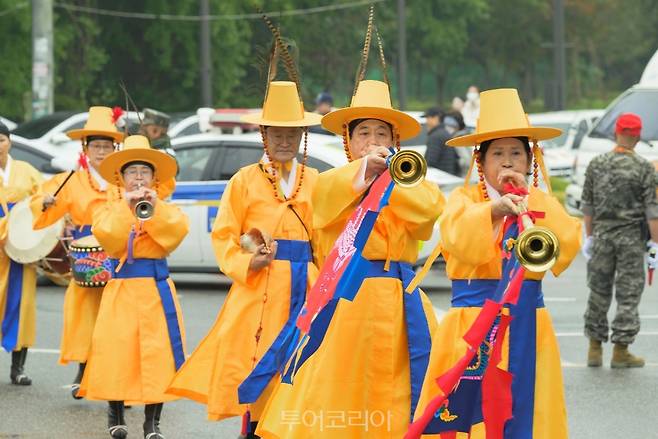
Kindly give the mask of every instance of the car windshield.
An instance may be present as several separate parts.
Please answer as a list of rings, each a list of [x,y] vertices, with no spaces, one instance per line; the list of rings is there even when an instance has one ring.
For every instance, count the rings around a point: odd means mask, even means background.
[[[22,124],[11,132],[15,134],[30,139],[40,138],[56,126],[76,113],[72,112],[58,112],[29,121]]]
[[[592,130],[590,136],[602,138],[614,138],[614,131],[616,120],[621,113],[632,112],[639,115],[643,122],[641,138],[647,141],[658,140],[658,120],[655,116],[658,111],[658,90],[634,90],[624,96],[612,107],[604,114]]]
[[[549,149],[564,146],[565,142],[566,142],[571,124],[569,123],[550,122],[548,123],[531,123],[534,125],[546,127],[556,128],[561,130],[562,132],[558,137],[543,141],[541,143],[542,146]]]

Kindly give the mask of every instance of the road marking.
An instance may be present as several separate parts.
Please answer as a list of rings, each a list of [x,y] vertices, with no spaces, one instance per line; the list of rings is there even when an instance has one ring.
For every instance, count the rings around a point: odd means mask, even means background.
[[[583,332],[557,332],[556,335],[558,337],[581,337],[585,338],[585,336]],[[639,331],[641,332],[637,335],[650,336],[658,336],[658,331]]]
[[[29,348],[29,352],[32,353],[51,354],[55,354],[59,355],[60,354],[60,350],[56,349],[36,348]]]
[[[578,300],[574,297],[548,297],[544,296],[544,302],[575,302]]]
[[[570,362],[563,360],[561,363],[562,368],[588,368],[588,366],[584,363],[576,363]],[[644,367],[646,368],[647,367],[654,368],[658,367],[658,363],[646,363]],[[597,368],[591,368],[594,369],[602,369],[600,368],[613,369],[608,366],[604,366]],[[617,370],[633,369],[635,368],[620,368]]]

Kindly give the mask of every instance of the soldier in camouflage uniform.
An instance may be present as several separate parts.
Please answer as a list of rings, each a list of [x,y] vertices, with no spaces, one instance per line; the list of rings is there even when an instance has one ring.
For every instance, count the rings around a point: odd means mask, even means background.
[[[588,367],[602,366],[602,342],[608,342],[609,329],[607,315],[612,299],[614,283],[617,309],[612,325],[611,340],[614,346],[611,368],[644,367],[644,360],[628,352],[628,345],[632,344],[640,328],[638,308],[645,282],[644,265],[644,255],[647,248],[646,237],[646,224],[651,234],[650,249],[658,249],[658,204],[656,197],[655,171],[651,163],[634,152],[634,148],[640,139],[641,119],[636,115],[627,112],[619,117],[616,124],[616,137],[617,145],[613,151],[598,156],[591,161],[587,169],[582,196],[582,206],[587,238],[582,250],[588,260],[587,276],[590,293],[585,314],[585,335],[591,340],[588,355]],[[656,266],[655,252],[651,253],[647,260],[650,268]]]
[[[162,150],[173,156],[176,156],[171,146],[170,139],[167,133],[170,121],[170,116],[165,113],[152,109],[146,108],[142,111],[144,115],[139,134],[146,136],[154,149]]]

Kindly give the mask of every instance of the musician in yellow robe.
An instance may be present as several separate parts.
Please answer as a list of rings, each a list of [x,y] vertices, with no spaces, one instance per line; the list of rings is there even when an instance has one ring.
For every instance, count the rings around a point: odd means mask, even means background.
[[[312,192],[318,177],[317,171],[297,162],[299,147],[308,126],[319,124],[321,116],[302,110],[295,82],[277,81],[270,83],[262,113],[244,116],[243,120],[262,126],[264,154],[260,162],[245,167],[232,177],[222,197],[218,215],[212,231],[212,240],[219,268],[234,281],[216,321],[206,337],[178,373],[168,391],[207,404],[208,419],[219,420],[227,417],[242,415],[249,409],[250,430],[242,433],[251,438],[271,388],[268,384],[278,374],[274,351],[263,361],[268,363],[267,372],[259,377],[259,381],[245,384],[258,399],[251,405],[239,404],[238,387],[268,351],[294,341],[284,335],[276,339],[284,327],[294,329],[295,319],[305,300],[306,292],[316,277],[317,270],[313,263],[310,241],[313,228]],[[240,237],[254,229],[264,233],[270,247],[267,251],[262,244],[253,250],[242,247]],[[303,151],[306,158],[306,138]]]
[[[184,360],[184,331],[182,317],[174,285],[169,276],[166,258],[182,241],[189,229],[189,219],[177,206],[158,199],[157,188],[161,181],[169,181],[177,172],[176,160],[165,153],[151,148],[146,137],[137,135],[127,137],[122,150],[106,157],[100,167],[100,174],[107,180],[122,188],[121,197],[108,202],[93,213],[92,232],[115,264],[114,276],[104,288],[88,361],[78,394],[89,399],[109,401],[108,420],[109,432],[113,438],[126,438],[127,432],[124,416],[124,401],[145,404],[144,436],[152,439],[163,438],[158,427],[163,403],[177,398],[164,394],[167,386]],[[150,219],[137,219],[135,211],[139,201],[147,201],[154,208]]]
[[[84,128],[68,132],[68,137],[82,140],[82,152],[80,160],[80,168],[72,174],[69,172],[61,173],[44,183],[40,194],[32,197],[31,205],[34,217],[34,229],[48,227],[67,215],[71,222],[71,238],[75,240],[91,235],[92,214],[107,201],[109,192],[117,190],[114,186],[108,183],[99,173],[100,164],[106,156],[113,153],[125,136],[116,129],[112,108],[96,106],[89,109],[89,116]],[[103,287],[81,287],[72,278],[64,296],[63,324],[60,348],[59,363],[64,365],[73,362],[79,363],[79,369],[72,386],[72,396],[79,400],[77,393],[87,360],[93,331],[101,299]],[[57,195],[53,197],[59,188]]]
[[[24,265],[11,260],[4,250],[4,244],[7,238],[7,217],[14,204],[37,192],[42,181],[41,173],[26,162],[12,159],[10,153],[11,143],[9,129],[0,121],[0,241],[1,245],[0,250],[0,340],[3,350],[13,353],[10,374],[11,383],[17,385],[30,385],[33,381],[23,372],[28,350],[34,343],[36,327],[36,271],[33,265]]]
[[[481,95],[481,110],[476,133],[448,140],[449,146],[476,146],[474,157],[480,179],[478,184],[471,186],[468,176],[463,188],[455,189],[450,196],[440,222],[443,254],[447,263],[447,273],[452,282],[452,306],[433,335],[432,354],[416,415],[421,417],[428,402],[442,394],[435,380],[452,367],[466,352],[468,346],[462,338],[475,320],[487,299],[496,300],[496,288],[502,275],[503,257],[503,244],[507,245],[509,240],[503,238],[505,217],[520,214],[519,205],[527,202],[528,210],[536,213],[536,225],[549,228],[557,237],[560,249],[559,256],[551,270],[556,277],[567,268],[579,250],[581,237],[580,222],[567,214],[562,205],[551,195],[540,149],[535,142],[558,136],[561,130],[530,126],[515,88],[484,91]],[[545,273],[526,271],[518,303],[503,311],[513,316],[502,346],[502,368],[512,373],[512,418],[505,425],[505,438],[567,439],[567,425],[559,351],[548,310],[544,306],[540,283]],[[486,438],[482,410],[478,398],[466,395],[465,385],[457,388],[441,411],[440,416],[434,416],[423,437],[442,437],[438,433],[456,429],[458,438]],[[481,382],[485,372],[472,364],[489,364],[491,349],[482,347],[462,378],[462,382]],[[528,189],[525,175],[533,175],[533,184],[527,197],[510,191],[507,182],[524,191]],[[549,190],[548,194],[538,187],[540,168]],[[464,422],[459,429],[454,426]]]
[[[363,257],[371,262],[369,270],[353,302],[333,299],[321,312],[310,328],[312,333],[321,328],[323,319],[327,326],[318,331],[325,333],[316,351],[298,363],[294,376],[278,385],[268,403],[256,433],[265,438],[397,438],[402,436],[411,418],[429,356],[431,332],[437,324],[431,303],[422,291],[404,292],[414,275],[411,265],[416,261],[420,241],[429,239],[435,222],[443,207],[444,199],[437,185],[425,181],[414,187],[394,186],[387,206],[382,209],[363,251]],[[329,131],[343,135],[349,164],[320,174],[313,196],[314,226],[317,236],[316,247],[321,260],[327,256],[372,181],[387,168],[386,158],[390,153],[388,148],[417,135],[421,126],[410,116],[392,108],[388,86],[385,82],[367,80],[360,82],[350,107],[337,110],[322,117],[322,126]],[[327,319],[319,317],[333,311],[333,317]]]

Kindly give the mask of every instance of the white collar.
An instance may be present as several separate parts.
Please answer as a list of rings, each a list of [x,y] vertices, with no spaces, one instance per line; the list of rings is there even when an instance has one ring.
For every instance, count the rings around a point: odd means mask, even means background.
[[[98,184],[101,191],[105,191],[106,190],[108,185],[107,181],[103,178],[93,166],[89,165],[88,170],[91,175]]]
[[[287,179],[284,179],[282,174],[279,177],[278,182],[281,189],[286,198],[290,198],[294,189],[295,184],[296,180],[296,172],[298,163],[296,158],[293,158],[292,163],[292,167]],[[263,163],[267,164],[270,163],[269,159],[265,153],[262,158]]]
[[[8,186],[11,173],[11,167],[13,159],[9,154],[7,157],[7,161],[6,165],[4,169],[0,168],[0,176],[2,179],[2,185],[4,186]]]
[[[493,201],[497,200],[501,198],[501,194],[492,186],[489,183],[485,177],[485,184],[487,192],[489,199]]]

